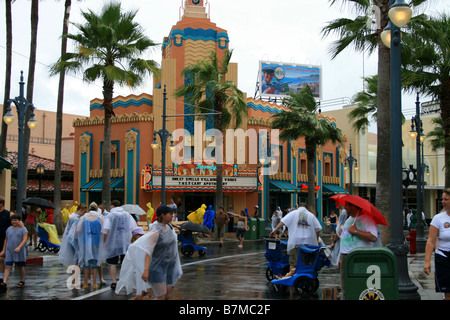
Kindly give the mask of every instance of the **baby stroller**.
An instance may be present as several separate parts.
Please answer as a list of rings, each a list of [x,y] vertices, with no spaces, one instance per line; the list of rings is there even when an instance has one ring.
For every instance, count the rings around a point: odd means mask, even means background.
[[[268,261],[266,271],[266,277],[269,282],[275,279],[275,275],[278,276],[282,276],[288,273],[290,268],[289,265],[289,257],[287,253],[287,242],[274,238],[265,238],[266,244],[266,248],[265,257]]]
[[[330,250],[326,247],[309,245],[305,245],[298,247],[298,259],[296,269],[293,276],[280,279],[276,279],[271,281],[277,291],[282,291],[285,286],[294,287],[295,291],[302,297],[307,297],[316,292],[319,286],[318,273],[325,265],[329,267],[331,263],[329,258],[331,254]]]
[[[46,223],[38,223],[38,231],[39,243],[38,248],[40,252],[44,252],[48,250],[51,252],[58,253],[60,249],[61,245],[55,225]]]
[[[194,240],[193,233],[194,232],[210,233],[210,230],[206,227],[204,225],[190,222],[187,222],[180,225],[180,232],[177,240],[181,242],[181,253],[186,256],[191,256],[196,251],[198,251],[199,256],[205,256],[207,248],[202,246],[197,246]]]

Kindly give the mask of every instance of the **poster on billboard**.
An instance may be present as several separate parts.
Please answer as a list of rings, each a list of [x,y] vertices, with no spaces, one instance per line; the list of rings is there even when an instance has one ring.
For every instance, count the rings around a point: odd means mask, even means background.
[[[283,63],[260,61],[259,80],[260,78],[260,92],[261,96],[279,97],[283,97],[287,96],[289,92],[297,92],[307,85],[311,88],[313,94],[316,99],[322,99],[322,93],[321,78],[322,80],[321,66],[301,65],[290,63]]]

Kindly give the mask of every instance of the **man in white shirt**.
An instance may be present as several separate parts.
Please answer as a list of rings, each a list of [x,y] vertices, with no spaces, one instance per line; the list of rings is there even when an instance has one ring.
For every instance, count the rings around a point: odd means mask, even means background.
[[[288,230],[288,241],[287,250],[289,254],[290,272],[285,277],[293,276],[296,268],[298,256],[298,251],[297,247],[303,245],[318,245],[319,232],[323,229],[318,219],[310,212],[306,208],[302,203],[299,208],[290,212],[282,218],[280,223],[276,226],[270,234],[269,237],[273,237],[280,228],[286,226]]]

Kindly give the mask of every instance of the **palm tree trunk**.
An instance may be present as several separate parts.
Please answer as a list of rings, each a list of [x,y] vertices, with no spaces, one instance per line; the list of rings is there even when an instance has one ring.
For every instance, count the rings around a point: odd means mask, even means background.
[[[63,103],[64,97],[65,70],[60,72],[57,103],[56,124],[55,147],[55,169],[53,201],[55,207],[54,214],[54,223],[59,234],[63,234],[63,224],[61,210],[61,188],[57,187],[61,185],[61,165],[62,133]],[[65,0],[62,36],[68,33],[68,23],[70,15],[71,0]],[[61,44],[61,57],[67,52],[67,38],[62,37]]]
[[[315,179],[314,168],[316,149],[315,144],[305,140],[306,145],[307,159],[307,169],[308,185],[307,208],[310,212],[314,213],[317,217],[317,214],[315,208]]]
[[[104,122],[104,139],[102,152],[103,154],[103,160],[102,167],[103,171],[102,180],[102,199],[106,209],[108,212],[110,208],[111,198],[111,120],[113,113],[113,83],[105,79],[103,88],[104,102],[103,104],[104,108],[105,117]]]
[[[219,137],[215,136],[215,146],[216,168],[217,166],[216,173],[216,213],[220,207],[224,207],[223,184],[223,134]],[[216,111],[221,113],[214,117],[214,127],[221,132],[223,127],[222,116],[221,112],[223,108],[222,100],[218,99],[215,99],[215,103]]]
[[[2,117],[6,114],[7,110],[6,111],[7,102],[10,97],[11,89],[11,76],[12,54],[12,10],[11,8],[12,4],[12,0],[6,0],[5,3],[6,27],[6,58],[5,77],[4,96],[3,109],[3,113]],[[2,126],[1,124],[0,147],[0,156],[4,157],[7,152],[6,146],[7,136],[7,132],[8,128],[5,122],[1,120]]]
[[[440,105],[441,107],[441,112],[442,124],[444,132],[444,139],[445,161],[446,162],[445,169],[445,188],[450,188],[450,78],[448,75],[448,69],[447,71],[447,76],[442,81],[441,86],[441,90],[439,94]]]
[[[38,23],[39,13],[39,0],[32,0],[31,15],[31,34],[30,51],[29,64],[27,84],[27,89],[26,98],[29,103],[33,103],[33,96],[34,86],[37,44]],[[23,159],[26,166],[23,171],[24,175],[23,180],[25,186],[27,185],[28,169],[28,160],[30,140],[30,130],[26,124],[24,127],[24,142]],[[25,118],[25,123],[27,123],[31,116],[32,110],[28,107]],[[25,187],[22,197],[26,197],[27,188]],[[21,210],[18,207],[17,210]]]
[[[377,155],[376,192],[376,207],[384,214],[389,226],[391,221],[390,188],[391,181],[390,170],[390,143],[385,143],[390,140],[390,50],[382,42],[380,37],[378,37],[378,77],[377,100],[377,132],[378,136],[377,151]],[[378,1],[381,12],[381,31],[387,24],[387,15],[389,8],[389,0]],[[390,228],[382,226],[380,230],[382,241],[384,245],[390,242]]]

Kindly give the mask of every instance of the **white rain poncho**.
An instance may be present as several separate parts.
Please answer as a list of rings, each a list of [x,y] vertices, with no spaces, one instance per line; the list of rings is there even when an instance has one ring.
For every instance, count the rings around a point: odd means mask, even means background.
[[[120,207],[113,207],[110,212],[105,218],[105,222],[103,228],[103,233],[107,235],[106,240],[104,244],[104,258],[107,259],[118,256],[126,254],[129,245],[131,240],[132,234],[132,230],[138,225],[131,215]]]
[[[83,266],[91,265],[92,262],[95,261],[96,265],[100,266],[104,255],[103,252],[103,237],[102,233],[103,217],[100,216],[97,211],[90,211],[80,218],[80,220],[77,226],[78,241],[79,247],[79,264]]]
[[[135,287],[139,295],[151,287],[156,297],[162,296],[167,293],[167,286],[174,286],[182,274],[182,270],[178,253],[177,236],[172,226],[155,222],[150,227],[150,231],[130,245],[129,249],[121,266],[120,279],[116,288],[116,293],[119,293],[122,288],[125,288],[128,295]],[[142,276],[145,265],[145,255],[149,255],[151,259],[149,270],[149,278],[148,282],[142,281]]]
[[[78,265],[78,243],[75,231],[76,231],[78,222],[80,217],[78,213],[75,212],[69,215],[69,219],[64,232],[58,257],[58,261],[65,266]]]

